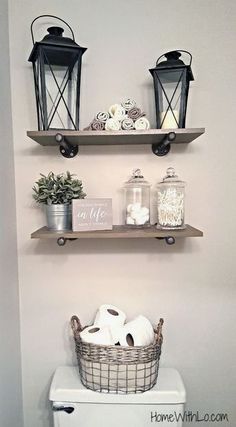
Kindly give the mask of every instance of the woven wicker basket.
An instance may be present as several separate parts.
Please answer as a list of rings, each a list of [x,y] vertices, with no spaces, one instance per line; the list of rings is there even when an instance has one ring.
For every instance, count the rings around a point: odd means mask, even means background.
[[[87,343],[81,340],[80,333],[83,329],[78,316],[72,316],[71,321],[71,326],[74,334],[75,346],[79,369],[81,381],[85,387],[94,391],[110,393],[141,393],[150,389],[156,384],[158,375],[159,361],[163,339],[162,332],[163,319],[160,319],[158,326],[154,330],[155,338],[153,343],[148,346],[137,346],[131,347],[98,345]]]

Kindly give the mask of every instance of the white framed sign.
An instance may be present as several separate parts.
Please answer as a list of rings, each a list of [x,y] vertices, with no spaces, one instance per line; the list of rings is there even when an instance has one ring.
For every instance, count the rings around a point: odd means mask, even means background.
[[[111,230],[113,222],[112,213],[112,198],[87,198],[85,199],[76,199],[72,201],[72,225],[73,231],[81,231],[104,230]]]

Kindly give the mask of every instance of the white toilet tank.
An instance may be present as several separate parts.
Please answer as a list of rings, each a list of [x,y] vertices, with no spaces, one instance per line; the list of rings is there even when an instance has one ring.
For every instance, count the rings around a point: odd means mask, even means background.
[[[108,394],[95,392],[87,389],[80,383],[78,367],[59,367],[55,372],[51,386],[49,399],[52,403],[54,422],[54,427],[130,427],[165,426],[182,427],[182,419],[186,397],[185,389],[181,377],[176,369],[160,368],[157,383],[155,387],[145,393],[133,394]]]

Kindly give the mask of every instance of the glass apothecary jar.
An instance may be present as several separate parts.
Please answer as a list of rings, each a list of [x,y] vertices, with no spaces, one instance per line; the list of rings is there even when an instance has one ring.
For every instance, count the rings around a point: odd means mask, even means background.
[[[135,169],[132,176],[124,185],[125,200],[124,213],[124,222],[127,226],[132,227],[144,227],[150,225],[150,185],[144,178],[142,174],[140,169]]]
[[[185,207],[185,182],[181,181],[175,173],[175,169],[171,167],[166,170],[166,175],[163,179],[157,186],[157,228],[166,229],[184,229],[185,227],[184,221]]]

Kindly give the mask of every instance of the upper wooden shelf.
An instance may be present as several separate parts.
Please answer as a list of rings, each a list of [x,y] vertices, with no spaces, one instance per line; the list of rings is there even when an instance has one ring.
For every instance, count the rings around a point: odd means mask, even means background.
[[[204,133],[206,129],[202,128],[181,129],[154,129],[139,131],[134,130],[126,131],[122,130],[118,131],[88,131],[60,130],[38,131],[28,131],[27,136],[38,143],[43,146],[59,146],[61,142],[56,140],[56,135],[61,135],[66,141],[68,143],[75,146],[76,145],[92,146],[99,145],[129,145],[152,144],[160,144],[167,135],[173,131],[176,135],[175,139],[172,143],[190,143]]]
[[[185,229],[167,230],[161,230],[156,228],[156,226],[152,226],[144,228],[130,228],[126,226],[118,225],[114,225],[112,230],[88,231],[79,232],[69,231],[50,231],[47,227],[43,227],[37,230],[31,234],[31,239],[57,239],[58,244],[62,246],[66,243],[66,240],[83,239],[113,239],[120,238],[118,239],[141,238],[150,238],[165,239],[168,244],[173,244],[176,238],[191,237],[200,237],[204,235],[202,231],[191,226],[187,224]]]

